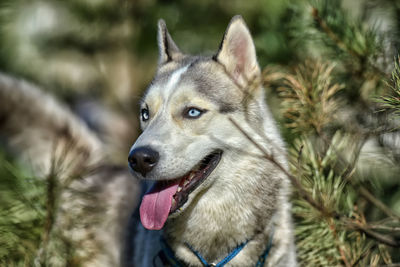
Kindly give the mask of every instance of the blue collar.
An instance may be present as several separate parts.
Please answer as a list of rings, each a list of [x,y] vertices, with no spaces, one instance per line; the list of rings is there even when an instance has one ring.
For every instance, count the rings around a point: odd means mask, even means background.
[[[158,255],[157,255],[165,266],[179,267],[183,267],[186,265],[180,261],[176,258],[174,253],[164,238],[161,238],[161,250]],[[205,267],[220,267],[224,266],[236,256],[246,245],[249,241],[245,241],[234,249],[232,252],[227,255],[224,259],[217,263],[208,263],[201,254],[190,246],[189,244],[185,243],[186,246],[195,254]],[[262,267],[264,264],[267,257],[272,246],[273,232],[272,232],[266,248],[262,255],[260,256],[258,261],[255,266],[258,267]],[[153,264],[155,267],[155,258]]]

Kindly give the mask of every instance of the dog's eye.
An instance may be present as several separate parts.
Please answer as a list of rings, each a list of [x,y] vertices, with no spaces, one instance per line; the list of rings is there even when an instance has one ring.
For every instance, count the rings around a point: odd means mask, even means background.
[[[141,111],[141,117],[142,121],[147,121],[149,118],[149,110],[146,108],[142,108]]]
[[[194,119],[199,118],[205,111],[206,110],[201,110],[197,108],[193,107],[190,107],[185,109],[183,114],[185,118]]]

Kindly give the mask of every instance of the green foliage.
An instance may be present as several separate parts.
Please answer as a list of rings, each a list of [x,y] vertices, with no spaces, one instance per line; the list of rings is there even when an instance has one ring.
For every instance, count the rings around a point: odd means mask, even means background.
[[[2,150],[0,157],[0,266],[80,266],[85,260],[89,261],[95,253],[103,249],[94,240],[93,233],[88,230],[83,241],[77,229],[88,229],[101,219],[92,214],[103,214],[103,209],[97,206],[98,202],[94,196],[96,192],[84,192],[80,189],[71,187],[72,182],[80,179],[67,179],[61,182],[56,174],[58,171],[55,166],[52,173],[45,177],[30,177],[22,171],[23,169],[8,158]],[[60,205],[63,195],[69,195],[70,206],[68,210],[63,210]],[[75,218],[82,217],[78,222]]]
[[[291,165],[294,175],[299,179],[306,190],[308,190],[312,197],[318,204],[323,205],[330,211],[342,210],[346,203],[344,199],[346,195],[344,191],[345,183],[341,176],[337,176],[334,172],[332,166],[336,161],[335,153],[332,148],[329,148],[325,155],[320,155],[315,150],[311,140],[302,138],[295,140],[293,147],[290,152],[291,156]],[[301,199],[295,199],[293,211],[297,219],[296,232],[299,260],[306,266],[333,266],[340,265],[340,255],[337,248],[338,238],[338,234],[333,221],[331,218],[324,218],[319,211],[314,209],[308,202]],[[340,141],[341,137],[339,133],[335,138],[335,145]],[[316,248],[314,242],[319,238],[318,248]]]
[[[392,89],[392,95],[388,96],[385,96],[381,97],[380,101],[378,100],[382,105],[383,108],[392,112],[398,116],[400,115],[400,71],[399,60],[396,60],[395,65],[395,67],[392,73],[392,84],[394,84],[389,87]]]
[[[301,182],[303,186],[317,203],[325,208],[333,216],[328,216],[315,208],[302,198],[295,198],[293,211],[297,221],[296,232],[299,259],[304,266],[326,266],[355,265],[364,266],[370,264],[374,260],[379,260],[380,256],[376,254],[364,255],[372,251],[373,242],[366,239],[365,235],[351,228],[348,221],[353,219],[357,220],[361,219],[356,208],[356,190],[346,179],[346,172],[338,170],[337,166],[341,152],[346,151],[350,139],[340,133],[336,133],[326,151],[316,151],[315,143],[311,140],[303,137],[295,140],[294,145],[290,152],[291,166],[293,173]],[[314,245],[318,239],[318,246]]]
[[[400,224],[400,216],[393,211],[395,205],[387,206],[388,199],[380,191],[392,190],[393,182],[398,180],[398,161],[390,156],[397,151],[396,145],[385,147],[386,152],[379,152],[379,147],[374,147],[371,152],[367,152],[377,137],[393,130],[393,124],[377,112],[379,108],[375,101],[376,97],[391,88],[392,95],[380,98],[383,108],[398,112],[398,102],[399,69],[397,61],[392,76],[393,83],[388,88],[386,74],[387,50],[383,46],[384,35],[378,33],[378,28],[372,27],[365,22],[366,13],[355,19],[344,10],[342,1],[313,1],[310,6],[295,9],[297,18],[294,23],[294,38],[301,48],[300,62],[294,62],[286,68],[288,73],[276,75],[276,84],[272,83],[278,89],[282,102],[281,106],[285,124],[290,129],[289,142],[291,146],[289,157],[293,179],[298,180],[293,208],[296,224],[296,236],[298,248],[298,256],[303,266],[377,266],[399,260],[395,252],[399,245],[399,231],[395,230]],[[372,179],[376,170],[381,167],[379,162],[385,162],[386,169],[378,170],[378,179]],[[392,170],[388,185],[383,178],[388,170]]]
[[[382,49],[382,44],[381,40],[377,34],[377,31],[360,19],[355,18],[348,12],[344,11],[342,7],[342,1],[338,0],[334,0],[330,1],[312,1],[312,13],[314,25],[314,29],[320,33],[313,37],[320,39],[323,43],[323,48],[328,48],[332,49],[332,56],[345,61],[345,58],[350,56],[349,60],[358,60],[365,61],[369,58],[374,58]]]
[[[284,116],[291,121],[286,125],[291,128],[296,132],[301,132],[312,131],[321,132],[322,128],[333,120],[339,103],[332,97],[343,87],[337,84],[332,84],[332,78],[331,74],[333,69],[333,65],[323,64],[319,62],[314,62],[310,60],[296,68],[295,75],[288,74],[284,76],[286,88],[281,90],[281,96],[283,99],[282,106],[284,110]]]
[[[0,265],[5,266],[29,266],[37,256],[38,248],[40,245],[44,230],[44,220],[46,212],[45,206],[46,194],[46,185],[44,181],[25,175],[13,162],[6,158],[3,152],[0,155],[0,221]]]
[[[385,72],[392,62],[387,59],[393,56],[388,39],[394,38],[378,28],[380,21],[372,25],[367,19],[373,15],[368,14],[368,0],[353,3],[353,9],[343,9],[345,4],[351,6],[350,2],[338,0],[329,1],[321,0],[315,0],[297,8],[295,14],[295,18],[292,22],[291,32],[297,49],[298,57],[304,60],[308,57],[321,57],[337,66],[336,70],[341,83],[345,85],[344,92],[348,99],[352,101],[358,98],[365,102],[370,102],[370,96],[383,94],[386,89],[384,82]]]
[[[339,107],[337,103],[340,85],[331,85],[332,80],[337,79],[336,73],[326,64],[314,63],[306,61],[308,72],[304,66],[295,69],[295,74],[285,74],[283,80],[280,95],[283,99],[282,105],[283,113],[287,118],[287,125],[297,136],[291,143],[292,147],[289,155],[291,170],[294,177],[299,183],[300,187],[296,188],[297,195],[293,198],[296,227],[296,235],[300,262],[305,266],[361,266],[383,264],[387,264],[392,262],[390,246],[400,246],[396,238],[390,238],[389,242],[379,234],[370,232],[370,223],[366,218],[366,213],[370,213],[371,207],[366,205],[365,201],[373,203],[377,208],[371,208],[377,212],[381,209],[386,213],[387,227],[393,223],[398,225],[400,217],[392,212],[378,199],[365,188],[369,186],[369,180],[362,177],[360,154],[370,133],[367,132],[365,136],[358,132],[357,125],[343,127],[344,132],[334,129],[341,123],[337,116],[338,110],[348,108],[343,104]],[[386,218],[382,213],[379,218]],[[392,164],[390,168],[396,168]]]

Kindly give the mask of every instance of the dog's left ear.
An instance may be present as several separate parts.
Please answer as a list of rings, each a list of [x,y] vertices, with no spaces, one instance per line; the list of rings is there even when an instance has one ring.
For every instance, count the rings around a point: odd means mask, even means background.
[[[238,16],[233,17],[226,30],[218,52],[214,57],[217,61],[224,65],[227,71],[236,82],[243,86],[246,86],[249,80],[253,79],[260,74],[260,69],[258,63],[257,63],[255,47],[250,33],[243,19],[239,14]]]
[[[165,21],[161,18],[158,22],[158,36],[159,58],[159,65],[178,59],[182,54],[177,46],[171,37],[168,31]]]

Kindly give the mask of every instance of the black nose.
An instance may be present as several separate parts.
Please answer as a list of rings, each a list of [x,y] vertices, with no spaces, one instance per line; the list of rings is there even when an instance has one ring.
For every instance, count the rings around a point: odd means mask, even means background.
[[[143,146],[145,147],[140,147],[136,148],[130,152],[128,159],[129,164],[131,168],[135,171],[140,173],[144,176],[153,169],[153,168],[157,163],[159,159],[159,153],[151,148],[147,146]]]

